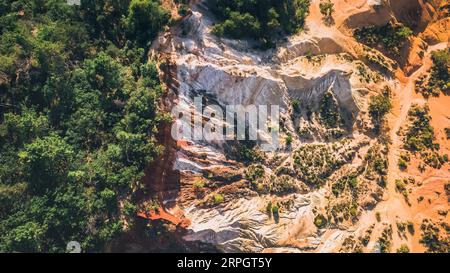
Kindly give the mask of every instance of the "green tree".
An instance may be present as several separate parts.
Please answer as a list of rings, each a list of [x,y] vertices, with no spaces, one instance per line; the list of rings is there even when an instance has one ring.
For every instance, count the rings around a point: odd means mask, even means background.
[[[74,153],[72,149],[63,139],[56,135],[51,135],[46,137],[37,139],[32,143],[25,145],[25,149],[19,153],[19,157],[24,167],[24,174],[33,190],[37,192],[42,192],[51,187],[56,186],[58,182],[62,182],[67,176],[69,169],[69,164],[74,155]]]
[[[391,110],[392,108],[392,104],[390,98],[390,90],[386,88],[381,94],[374,96],[370,98],[369,107],[369,115],[370,115],[375,128],[375,131],[379,132],[380,128],[385,117]]]
[[[155,0],[131,0],[131,1],[127,17],[126,18],[126,25],[129,37],[136,37],[137,42],[141,46],[146,46],[149,41],[154,38],[159,31],[161,31],[162,27],[167,24],[170,18],[170,14],[160,6],[159,2]]]

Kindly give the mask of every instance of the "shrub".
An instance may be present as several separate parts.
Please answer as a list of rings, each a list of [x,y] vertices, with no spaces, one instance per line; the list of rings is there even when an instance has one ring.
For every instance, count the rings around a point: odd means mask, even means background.
[[[200,179],[199,179],[195,181],[194,184],[194,189],[203,189],[205,186],[206,185],[204,181]]]
[[[397,250],[397,253],[408,253],[410,252],[409,248],[406,244],[402,244]]]
[[[408,165],[408,163],[402,158],[400,158],[398,162],[399,169],[403,171],[407,169]]]
[[[395,181],[396,189],[401,192],[402,192],[406,190],[406,186],[404,182],[403,181],[403,180],[398,179]]]
[[[397,227],[397,228],[400,232],[404,232],[406,229],[407,224],[404,222],[398,222],[396,223]]]
[[[288,133],[285,140],[285,144],[288,146],[290,146],[292,144],[293,138],[291,134],[289,133]]]
[[[275,216],[277,216],[279,213],[279,207],[276,203],[275,205],[272,205],[271,210],[272,210],[272,214]]]
[[[375,215],[377,222],[381,222],[381,216],[380,212],[376,212]]]
[[[224,196],[222,194],[216,193],[213,196],[214,205],[215,204],[219,204],[224,202]]]
[[[447,195],[450,195],[450,181],[448,182],[444,185],[444,190],[445,190]]]
[[[272,203],[270,200],[266,207],[266,212],[271,215],[272,213]]]
[[[299,113],[301,109],[300,108],[300,101],[296,99],[293,99],[292,102],[291,102],[294,113]]]
[[[181,4],[178,9],[178,14],[181,16],[186,16],[189,10],[189,9],[188,5],[184,4]]]
[[[414,234],[414,225],[412,221],[407,221],[406,223],[408,231],[412,234]]]
[[[316,227],[321,228],[325,227],[325,226],[327,223],[327,221],[325,217],[321,214],[320,214],[316,216],[314,220],[314,225],[315,223]]]

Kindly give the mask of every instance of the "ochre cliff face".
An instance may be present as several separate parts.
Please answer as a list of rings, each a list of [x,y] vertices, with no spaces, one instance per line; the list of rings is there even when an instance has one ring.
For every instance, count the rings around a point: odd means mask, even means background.
[[[449,42],[449,28],[450,20],[449,16],[450,12],[450,5],[448,0],[437,0],[433,1],[425,1],[420,5],[421,9],[420,26],[419,31],[423,32],[418,36],[431,45],[433,45],[442,42]]]
[[[439,169],[429,168],[419,172],[419,158],[413,156],[407,169],[402,171],[398,168],[399,159],[404,150],[404,131],[409,125],[408,111],[413,105],[429,103],[431,121],[441,153],[450,153],[450,146],[444,130],[450,126],[450,100],[444,95],[426,100],[414,91],[415,82],[421,75],[427,74],[432,64],[430,52],[448,47],[448,1],[364,1],[335,0],[334,26],[324,26],[317,1],[312,1],[305,31],[279,43],[275,49],[266,51],[255,50],[250,42],[220,39],[210,33],[214,19],[204,4],[194,3],[191,12],[169,31],[161,35],[153,45],[154,53],[164,57],[171,65],[165,72],[166,85],[177,96],[171,98],[173,103],[193,111],[193,96],[200,95],[224,107],[231,104],[280,104],[283,123],[280,127],[282,146],[277,152],[260,153],[262,160],[242,163],[236,156],[240,144],[228,142],[182,141],[173,144],[177,151],[169,155],[173,162],[164,165],[167,171],[158,171],[163,177],[149,177],[149,186],[157,191],[166,212],[184,220],[183,241],[207,243],[222,251],[281,252],[327,252],[378,251],[387,233],[391,252],[405,244],[413,251],[423,251],[420,226],[425,218],[448,226],[448,196],[444,188],[450,179],[448,162]],[[414,32],[398,58],[391,59],[378,50],[367,48],[353,38],[354,28],[372,25],[384,25],[390,21],[400,22],[411,27]],[[393,109],[377,133],[368,109],[372,96],[378,96],[388,89]],[[325,101],[337,111],[339,123],[327,124],[323,117]],[[409,202],[399,190],[397,180],[416,181],[407,185]],[[370,57],[382,58],[387,69],[381,70],[369,61]],[[255,168],[263,169],[263,176],[256,179],[250,175]],[[402,223],[411,224],[416,232],[402,232]],[[293,101],[299,102],[299,111],[293,106]],[[273,214],[276,205],[279,213]]]
[[[449,41],[450,19],[448,15],[450,11],[448,1],[411,1],[413,3],[406,14],[414,14],[415,16],[411,15],[409,19],[405,18],[401,21],[412,26],[416,36],[412,38],[409,44],[404,50],[403,55],[400,61],[403,66],[403,70],[409,75],[423,65],[423,58],[420,57],[420,51],[423,51],[424,44],[430,46]],[[400,18],[402,13],[402,1],[395,4],[397,6],[395,14],[399,14]]]

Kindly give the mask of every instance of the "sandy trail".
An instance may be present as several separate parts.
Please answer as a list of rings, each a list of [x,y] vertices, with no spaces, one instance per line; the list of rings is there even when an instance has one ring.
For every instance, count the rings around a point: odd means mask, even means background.
[[[409,77],[403,78],[407,83],[400,83],[394,94],[398,98],[394,102],[393,114],[390,120],[391,132],[390,136],[392,143],[390,147],[389,157],[389,182],[395,181],[399,177],[393,177],[393,174],[398,173],[397,169],[399,150],[401,150],[402,141],[397,133],[405,123],[408,117],[408,113],[411,107],[415,103],[425,103],[424,99],[414,96],[415,82],[423,73],[429,70],[432,64],[431,57],[431,52],[446,48],[447,43],[442,43],[429,47],[425,56],[423,65]],[[395,183],[389,183],[388,187],[390,194],[398,195],[395,190]]]
[[[421,219],[417,219],[416,214],[411,207],[407,204],[403,195],[396,190],[395,180],[402,178],[402,174],[398,168],[398,159],[402,149],[403,142],[401,137],[397,134],[405,124],[408,118],[408,113],[412,105],[416,103],[424,105],[425,101],[420,95],[415,94],[415,82],[423,73],[428,71],[432,65],[431,52],[446,48],[447,43],[441,43],[429,47],[424,58],[424,64],[409,77],[404,77],[401,71],[397,73],[400,80],[398,87],[394,92],[395,98],[393,104],[393,110],[389,120],[391,144],[389,148],[388,158],[389,162],[387,192],[386,199],[378,204],[376,211],[379,211],[382,216],[382,220],[391,224],[396,231],[395,222],[411,220],[417,225],[420,224]],[[413,252],[423,251],[423,246],[412,242],[418,242],[419,231],[412,236],[408,237],[407,241],[409,245],[413,245]],[[404,243],[404,238],[400,238],[394,231],[393,238],[394,249]],[[383,232],[380,229],[378,233]],[[376,235],[372,238],[378,238]]]

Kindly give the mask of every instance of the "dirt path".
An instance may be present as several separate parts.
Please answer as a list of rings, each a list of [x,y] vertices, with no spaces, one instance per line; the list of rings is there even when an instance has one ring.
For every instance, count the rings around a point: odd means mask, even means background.
[[[404,77],[402,72],[398,73],[401,80],[397,88],[394,92],[395,99],[393,105],[393,110],[389,120],[391,144],[389,148],[388,161],[389,159],[388,177],[387,192],[385,200],[379,203],[376,210],[381,214],[382,221],[392,224],[394,231],[396,230],[395,224],[400,221],[417,220],[413,211],[406,201],[403,195],[396,190],[395,180],[404,177],[398,167],[398,159],[402,150],[403,142],[401,137],[397,134],[406,123],[408,118],[408,111],[414,103],[422,104],[426,101],[420,96],[415,94],[415,81],[425,72],[429,70],[432,64],[431,57],[431,52],[437,50],[445,48],[448,43],[440,43],[429,48],[424,58],[424,64],[409,77]],[[421,246],[413,242],[418,241],[418,231],[413,237],[409,236],[407,240],[408,244],[415,246],[411,251],[422,251]],[[393,237],[394,250],[403,243],[405,243],[405,238],[401,238],[395,231]],[[377,233],[381,233],[380,229]],[[374,238],[378,238],[376,235]]]
[[[445,47],[447,43],[442,43],[429,48],[424,59],[424,64],[410,76],[405,78],[406,83],[401,83],[395,91],[396,100],[394,102],[394,108],[390,120],[390,126],[391,130],[390,136],[392,143],[390,146],[388,158],[389,160],[389,171],[388,188],[389,196],[399,196],[395,189],[395,179],[400,178],[396,175],[398,172],[398,159],[403,143],[401,137],[397,134],[408,118],[408,113],[411,107],[415,103],[426,103],[423,99],[414,96],[415,82],[423,73],[430,69],[432,63],[431,60],[431,52]]]
[[[423,73],[429,70],[432,64],[431,57],[431,52],[437,50],[444,49],[447,45],[447,43],[440,43],[429,48],[424,58],[424,64],[410,76],[406,78],[406,83],[400,83],[399,87],[395,91],[395,95],[397,98],[394,104],[393,114],[392,114],[390,119],[391,133],[390,135],[392,143],[390,146],[388,158],[389,158],[389,168],[388,191],[390,197],[395,196],[403,198],[395,189],[395,179],[398,179],[397,175],[398,173],[398,157],[402,148],[403,143],[401,137],[397,134],[407,120],[409,110],[414,103],[425,103],[425,100],[419,97],[414,97],[415,82]]]

